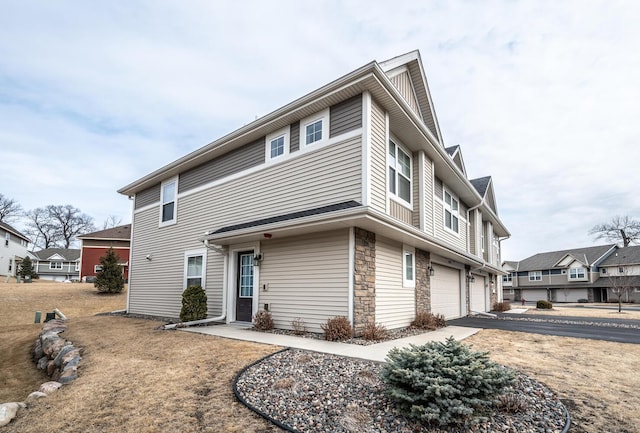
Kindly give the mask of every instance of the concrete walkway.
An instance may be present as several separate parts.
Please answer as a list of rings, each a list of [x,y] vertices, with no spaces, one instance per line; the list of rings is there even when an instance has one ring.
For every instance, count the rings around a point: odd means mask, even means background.
[[[245,328],[228,325],[213,325],[201,327],[178,328],[182,331],[206,334],[227,338],[301,349],[382,362],[391,348],[396,347],[405,347],[410,344],[421,345],[431,341],[437,341],[442,342],[452,336],[458,341],[473,335],[481,329],[455,326],[449,326],[437,330],[399,339],[387,341],[366,346],[336,342],[286,335],[258,332]]]

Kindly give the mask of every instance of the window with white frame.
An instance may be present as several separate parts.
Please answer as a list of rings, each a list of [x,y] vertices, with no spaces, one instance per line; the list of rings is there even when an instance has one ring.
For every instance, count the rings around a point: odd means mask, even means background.
[[[63,268],[63,263],[59,261],[53,261],[48,264],[50,265],[50,269],[55,270],[59,270]]]
[[[403,287],[411,288],[415,286],[415,249],[410,247],[405,246],[403,249]]]
[[[10,236],[9,232],[5,233],[5,246],[9,246]]]
[[[94,273],[97,273],[102,272],[103,268],[102,265],[94,265]]]
[[[585,279],[586,277],[586,273],[584,268],[571,268],[569,271],[569,279]]]
[[[389,140],[388,153],[389,181],[389,192],[394,196],[402,200],[408,204],[411,204],[412,178],[412,159],[409,152],[406,151],[393,140]]]
[[[512,274],[510,273],[508,274],[503,276],[503,282],[512,282]]]
[[[444,189],[444,222],[445,228],[455,233],[459,233],[459,202],[457,198],[446,189]],[[483,247],[486,242],[483,236]]]
[[[624,267],[619,267],[618,269],[618,273],[620,274],[624,274],[625,272]]]
[[[304,145],[317,144],[325,142],[328,138],[329,108],[321,112],[300,121],[300,134],[301,144]]]
[[[163,182],[161,186],[161,206],[160,225],[166,225],[176,223],[176,206],[177,184],[177,178],[173,178],[173,179]]]
[[[289,127],[286,127],[274,132],[274,133],[267,135],[266,140],[266,153],[268,161],[276,159],[283,156],[288,155],[289,151]]]
[[[529,281],[541,281],[542,277],[542,271],[529,271],[528,273]]]
[[[607,270],[606,268],[602,268],[601,267],[600,272],[602,275],[606,275],[607,274]]]
[[[206,250],[196,250],[194,251],[187,251],[185,254],[185,268],[184,287],[185,289],[190,286],[199,286],[203,288],[205,287]]]

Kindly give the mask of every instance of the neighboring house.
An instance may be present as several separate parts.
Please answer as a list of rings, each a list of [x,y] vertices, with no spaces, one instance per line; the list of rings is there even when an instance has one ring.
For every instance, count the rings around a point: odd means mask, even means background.
[[[513,286],[513,279],[518,266],[518,262],[510,261],[505,261],[502,266],[502,270],[506,273],[502,277],[503,292],[503,296],[504,300],[512,301],[515,300],[515,292]]]
[[[23,258],[27,256],[29,239],[24,235],[7,223],[0,222],[0,242],[2,242],[0,249],[0,275],[7,277],[15,276],[17,273],[17,269]]]
[[[30,252],[34,265],[34,269],[40,279],[44,280],[63,281],[68,280],[75,281],[79,280],[80,258],[80,249],[47,248],[36,252]]]
[[[122,268],[123,276],[126,282],[128,279],[128,264],[130,247],[131,231],[131,225],[127,224],[107,229],[85,234],[77,237],[81,242],[80,272],[79,276],[81,281],[93,282],[97,273],[101,270],[100,259],[105,256],[109,248],[112,248],[119,258],[119,263]]]
[[[507,291],[507,298],[513,289],[512,300],[519,301],[523,298],[527,301],[547,300],[555,302],[576,302],[581,299],[600,301],[599,295],[604,283],[600,277],[599,266],[618,249],[615,244],[540,253],[536,254],[519,262],[503,262],[503,270],[508,273],[503,279],[503,286]]]
[[[278,328],[291,328],[293,319],[301,318],[309,331],[321,332],[320,325],[335,316],[346,316],[360,333],[366,323],[378,322],[390,329],[408,326],[418,311],[430,311],[451,318],[465,316],[471,311],[487,311],[501,296],[500,242],[510,234],[498,216],[492,179],[469,180],[459,146],[445,149],[419,53],[415,51],[384,62],[372,62],[118,190],[134,200],[127,310],[132,313],[171,318],[179,317],[182,292],[188,285],[201,285],[207,290],[209,318],[229,322],[250,322],[258,310],[269,310]]]
[[[630,247],[619,248],[600,263],[599,267],[600,277],[600,286],[599,290],[594,290],[594,300],[599,301],[618,301],[617,290],[622,294],[621,300],[624,302],[640,302],[640,246],[628,246]]]

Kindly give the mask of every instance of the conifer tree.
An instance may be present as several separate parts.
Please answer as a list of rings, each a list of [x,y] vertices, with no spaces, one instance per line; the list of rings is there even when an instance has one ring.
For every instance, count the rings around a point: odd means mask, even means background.
[[[33,268],[33,263],[30,258],[31,257],[26,256],[23,260],[18,270],[18,275],[24,278],[25,277],[32,277],[32,278],[36,276],[35,270]]]
[[[112,248],[109,248],[105,256],[99,258],[102,270],[97,273],[94,285],[97,288],[98,292],[105,293],[120,293],[124,287],[124,279],[122,274],[122,270],[119,264],[119,258]]]

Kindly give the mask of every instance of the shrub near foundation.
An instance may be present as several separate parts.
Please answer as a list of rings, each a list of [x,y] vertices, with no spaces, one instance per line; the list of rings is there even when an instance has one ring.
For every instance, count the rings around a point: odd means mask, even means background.
[[[553,308],[553,304],[551,302],[544,300],[538,300],[536,304],[536,308],[539,309],[551,309]]]
[[[481,420],[483,411],[494,405],[505,387],[512,385],[514,381],[514,375],[512,371],[489,360],[488,352],[478,352],[450,337],[445,343],[433,342],[420,346],[412,345],[408,348],[402,349],[394,348],[389,353],[381,374],[387,388],[387,394],[394,400],[399,411],[406,416],[422,423],[444,426],[453,425],[472,425]]]
[[[261,331],[266,331],[274,329],[274,323],[272,315],[269,311],[263,310],[259,310],[254,317],[254,329]]]
[[[184,322],[190,321],[201,320],[207,318],[207,297],[205,292],[200,285],[195,286],[190,286],[183,292],[182,299],[182,306],[180,314],[180,320]]]
[[[353,329],[349,321],[346,317],[342,316],[337,316],[327,320],[326,324],[320,325],[322,330],[324,331],[325,339],[329,341],[341,341],[346,340],[352,338],[353,334]]]
[[[434,314],[422,311],[418,311],[413,321],[411,322],[410,327],[425,330],[435,330],[439,328],[446,327],[446,322],[444,316],[441,314]]]

